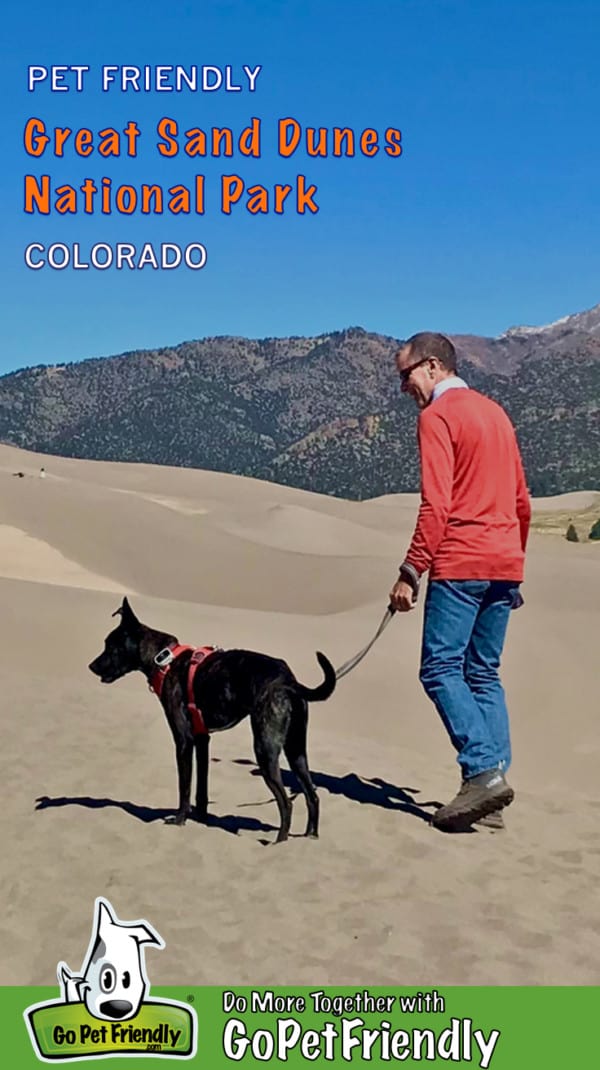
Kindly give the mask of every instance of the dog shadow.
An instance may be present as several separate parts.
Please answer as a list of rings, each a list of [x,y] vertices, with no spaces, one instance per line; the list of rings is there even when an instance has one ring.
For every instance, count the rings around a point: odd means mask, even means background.
[[[119,801],[108,798],[96,798],[88,796],[74,797],[57,797],[41,796],[36,799],[35,811],[71,806],[78,806],[88,809],[118,808],[141,822],[148,824],[173,817],[177,811],[172,808],[159,808],[141,805],[128,801]],[[263,822],[257,819],[234,815],[216,815],[211,813],[201,824],[211,828],[218,828],[235,836],[242,831],[271,833],[277,830],[277,826]],[[191,817],[189,823],[196,823]]]

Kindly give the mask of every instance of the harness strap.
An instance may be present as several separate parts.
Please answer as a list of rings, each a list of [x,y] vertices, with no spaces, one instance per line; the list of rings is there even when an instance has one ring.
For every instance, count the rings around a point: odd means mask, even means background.
[[[149,682],[149,688],[160,700],[165,680],[175,659],[184,653],[191,652],[187,682],[187,703],[194,735],[207,735],[208,731],[201,711],[194,701],[194,680],[197,669],[206,659],[219,648],[208,646],[198,648],[177,643],[169,646],[160,651],[154,659],[157,667]]]
[[[195,735],[207,735],[208,731],[201,711],[195,703],[193,685],[196,672],[199,666],[217,649],[213,647],[194,648],[189,665],[187,690],[188,708],[191,718],[193,731]]]
[[[164,682],[170,670],[173,661],[183,653],[194,649],[190,646],[176,643],[169,646],[160,651],[156,656],[154,660],[156,665],[158,666],[149,681],[149,688],[160,699],[162,693]]]

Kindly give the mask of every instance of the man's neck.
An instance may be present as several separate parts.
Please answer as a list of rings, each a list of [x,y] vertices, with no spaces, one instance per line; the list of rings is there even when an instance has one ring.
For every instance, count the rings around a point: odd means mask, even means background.
[[[458,388],[468,388],[468,384],[456,374],[451,374],[439,380],[435,385],[431,397],[431,401],[435,401],[448,390]]]

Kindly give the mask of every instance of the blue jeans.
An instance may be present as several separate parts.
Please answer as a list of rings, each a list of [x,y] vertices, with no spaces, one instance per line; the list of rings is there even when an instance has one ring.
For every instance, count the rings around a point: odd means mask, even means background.
[[[504,693],[498,673],[510,611],[519,588],[517,581],[461,580],[434,580],[429,582],[426,598],[420,674],[420,679],[427,694],[436,706],[456,751],[464,779],[493,768],[507,769],[511,759],[509,723]]]

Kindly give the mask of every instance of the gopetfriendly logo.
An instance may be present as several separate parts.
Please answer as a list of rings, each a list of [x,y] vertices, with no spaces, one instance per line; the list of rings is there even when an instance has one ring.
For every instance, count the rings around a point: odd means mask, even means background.
[[[197,1025],[195,1012],[183,1003],[147,998],[150,988],[145,967],[144,951],[146,944],[163,950],[165,944],[159,934],[145,921],[124,922],[119,920],[108,900],[99,896],[95,902],[94,922],[89,947],[79,974],[74,974],[64,962],[59,963],[57,969],[62,999],[29,1006],[24,1015],[36,1056],[42,1061],[53,1062],[126,1055],[192,1058],[196,1052]]]

